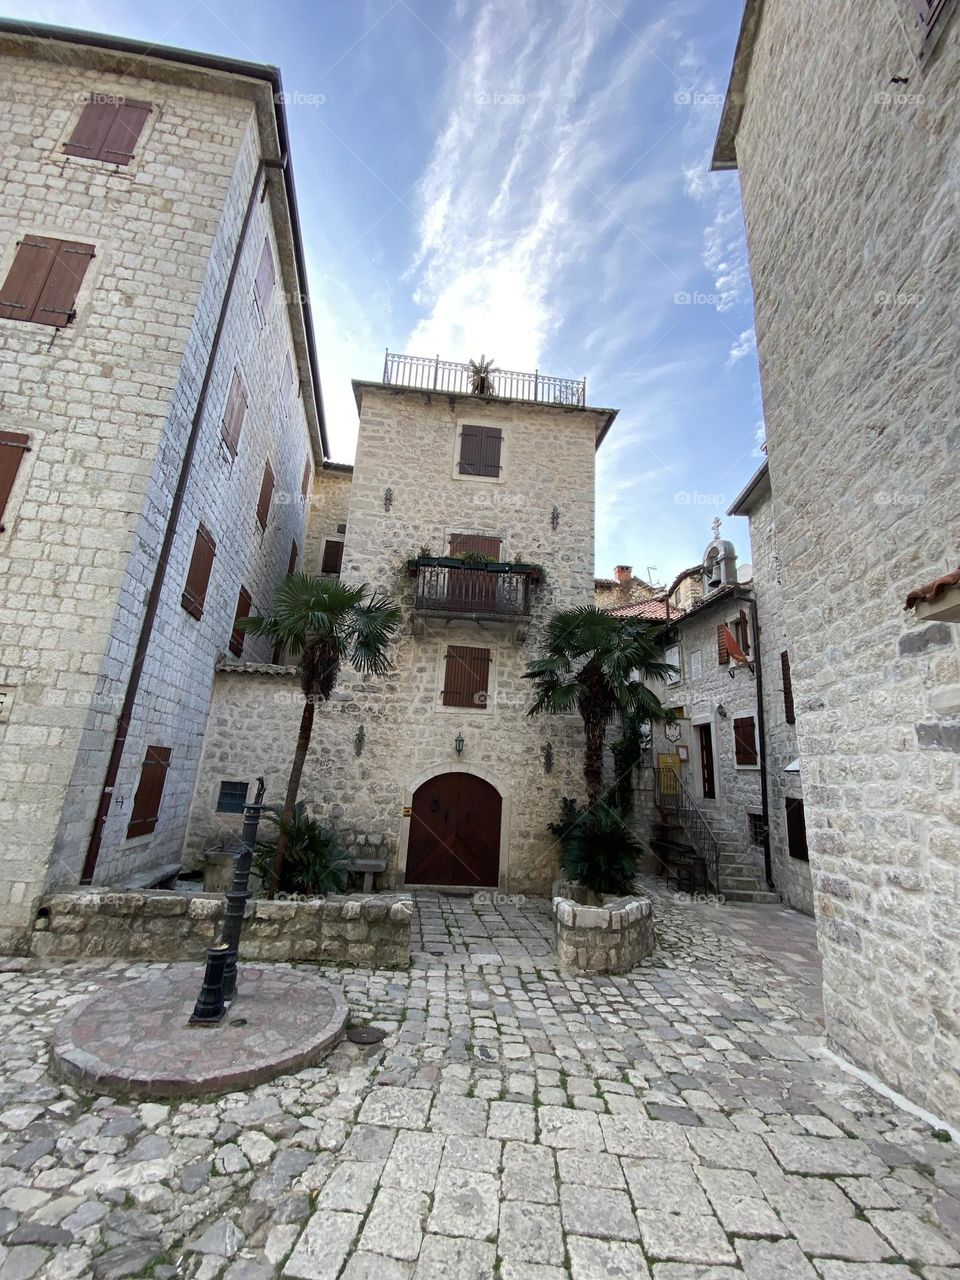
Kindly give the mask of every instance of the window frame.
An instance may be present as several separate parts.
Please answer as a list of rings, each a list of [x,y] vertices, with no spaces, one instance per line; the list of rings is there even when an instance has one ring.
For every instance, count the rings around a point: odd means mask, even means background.
[[[145,749],[131,806],[130,817],[126,831],[125,840],[134,840],[150,835],[156,830],[161,810],[172,759],[172,748],[149,744]],[[159,785],[155,808],[152,815],[146,817],[137,815],[138,802],[147,782],[145,771],[148,765],[157,766],[162,764],[163,770]],[[156,758],[151,761],[151,752]]]
[[[44,328],[65,329],[73,325],[78,316],[80,298],[89,283],[91,265],[97,257],[96,245],[52,235],[24,232],[21,237],[13,242],[13,252],[7,257],[6,270],[0,289],[0,305],[15,311],[23,311],[28,314],[0,315],[0,321],[9,320],[19,324],[38,324]],[[22,252],[31,248],[53,252],[35,296],[29,304],[19,301],[2,301]],[[86,262],[70,301],[70,309],[45,307],[41,305],[48,294],[55,267],[68,252],[84,257]],[[40,312],[64,316],[63,322],[59,322],[37,318]],[[74,275],[73,270],[68,270],[68,275]]]
[[[215,807],[215,812],[233,815],[242,815],[247,805],[250,783],[237,779],[221,779],[219,785]],[[238,787],[243,786],[243,801],[238,806],[224,804],[224,787]]]
[[[156,103],[140,100],[130,99],[121,93],[112,93],[93,91],[81,106],[79,112],[68,126],[69,132],[58,145],[57,156],[113,167],[127,171],[142,155],[141,145],[156,113]],[[73,142],[86,109],[97,106],[114,110],[117,115],[105,132],[98,154],[83,154],[67,149],[81,145]],[[121,111],[126,108],[144,112],[144,117],[134,140],[134,150],[126,154],[128,159],[107,159],[103,153]]]
[[[495,647],[475,644],[450,644],[446,643],[440,646],[435,707],[441,712],[462,715],[481,715],[487,720],[495,709],[496,693],[497,651]],[[444,700],[447,676],[447,663],[452,649],[467,649],[487,653],[487,683],[484,691],[485,700],[482,704],[472,703],[448,703]]]
[[[734,751],[734,762],[736,770],[757,771],[760,767],[760,762],[757,717],[756,713],[744,713],[739,714],[735,713],[732,715],[731,730],[733,735]],[[753,751],[754,761],[750,763],[741,762],[739,758],[740,753],[738,747],[737,725],[748,720],[752,723]]]
[[[342,570],[344,539],[335,537],[326,537],[323,541],[322,549],[321,553],[320,572],[330,577],[334,576],[338,578],[342,575]],[[326,561],[328,546],[339,545],[341,549],[340,552],[339,567],[336,571],[332,570],[328,570],[323,567]]]
[[[26,455],[33,451],[32,436],[27,432],[14,431],[0,428],[0,450],[12,449],[17,451],[16,460],[10,473],[9,484],[5,493],[0,482],[0,534],[7,532],[9,526],[5,521],[6,514],[14,505],[14,499],[23,480]]]
[[[788,855],[796,861],[809,863],[809,842],[806,829],[804,803],[802,797],[785,797],[784,808]],[[803,841],[803,852],[794,852],[794,838],[797,828],[797,822],[791,820],[791,811],[799,813],[799,824],[802,829]]]
[[[516,423],[501,421],[484,421],[481,417],[472,414],[456,417],[454,424],[452,448],[452,478],[461,482],[487,484],[505,484],[509,460],[509,442],[510,432]],[[460,463],[462,431],[465,426],[491,430],[498,430],[500,434],[500,452],[499,473],[496,477],[460,472]]]
[[[216,557],[217,542],[202,521],[198,523],[187,569],[187,573],[181,597],[181,608],[199,622],[203,617]],[[190,581],[196,559],[201,546],[204,542],[210,547],[210,558],[200,595],[190,590]]]

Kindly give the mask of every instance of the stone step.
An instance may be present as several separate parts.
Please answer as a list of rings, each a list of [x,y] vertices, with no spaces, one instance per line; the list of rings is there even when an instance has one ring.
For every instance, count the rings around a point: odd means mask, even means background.
[[[781,905],[781,895],[775,892],[760,890],[729,890],[721,885],[721,892],[724,898],[728,902],[752,903],[766,905]]]

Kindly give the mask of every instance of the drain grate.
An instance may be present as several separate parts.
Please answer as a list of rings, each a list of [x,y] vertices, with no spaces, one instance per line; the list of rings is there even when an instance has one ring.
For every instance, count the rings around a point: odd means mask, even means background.
[[[357,1044],[374,1044],[383,1040],[387,1034],[384,1030],[370,1026],[360,1026],[348,1029],[346,1038],[350,1041]]]

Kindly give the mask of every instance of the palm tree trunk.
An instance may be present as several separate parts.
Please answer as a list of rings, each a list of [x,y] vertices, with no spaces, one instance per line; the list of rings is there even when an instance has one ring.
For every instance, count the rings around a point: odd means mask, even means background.
[[[269,896],[273,897],[275,890],[279,885],[288,846],[288,831],[294,812],[305,762],[311,739],[315,709],[315,695],[307,695],[301,719],[297,743],[286,792],[273,866],[273,879]]]
[[[584,776],[586,784],[588,803],[591,807],[597,803],[603,787],[603,757],[606,727],[606,721],[602,719],[585,718],[584,723],[586,738],[584,761]]]

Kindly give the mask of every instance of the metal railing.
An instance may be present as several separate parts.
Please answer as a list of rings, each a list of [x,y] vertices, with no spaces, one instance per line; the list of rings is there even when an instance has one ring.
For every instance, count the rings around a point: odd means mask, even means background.
[[[416,610],[466,614],[480,614],[509,617],[521,617],[529,614],[531,583],[529,573],[511,571],[501,572],[478,566],[447,567],[421,564],[417,570],[415,606]]]
[[[493,369],[486,375],[486,385],[482,391],[474,390],[474,374],[470,364],[441,360],[439,354],[434,358],[385,352],[383,379],[385,384],[458,394],[475,394],[520,401],[577,407],[586,407],[586,379],[566,379],[542,374],[538,369],[532,373]]]
[[[668,765],[654,768],[655,786],[655,802],[660,809],[674,812],[682,829],[696,851],[704,860],[707,867],[712,869],[714,891],[720,893],[720,850],[719,845],[706,819],[699,809],[676,770]]]

